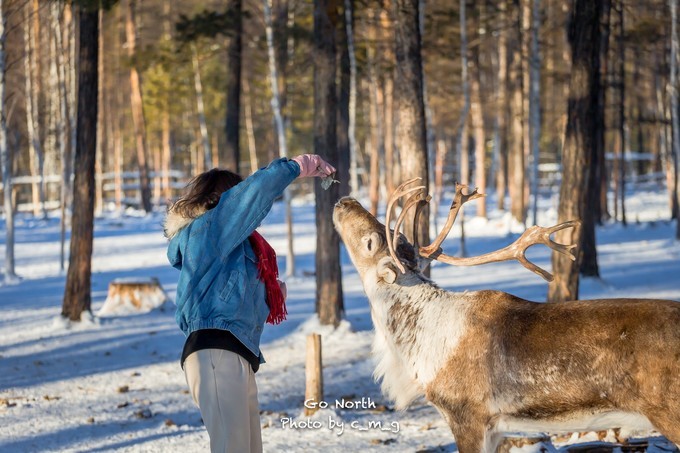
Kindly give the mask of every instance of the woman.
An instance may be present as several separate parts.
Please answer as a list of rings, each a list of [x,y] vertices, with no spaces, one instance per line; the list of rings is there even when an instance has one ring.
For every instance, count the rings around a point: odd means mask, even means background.
[[[187,337],[182,354],[181,361],[192,396],[199,408],[210,438],[211,452],[258,452],[262,450],[257,391],[254,374],[264,360],[258,345],[265,320],[275,325],[285,319],[285,286],[277,280],[278,274],[275,251],[255,230],[270,210],[274,201],[292,181],[299,177],[330,176],[336,170],[317,155],[306,154],[290,159],[279,159],[244,180],[237,174],[224,170],[214,169],[199,175],[190,182],[184,195],[170,207],[165,224],[165,234],[169,239],[168,260],[180,273],[176,297],[176,322]]]

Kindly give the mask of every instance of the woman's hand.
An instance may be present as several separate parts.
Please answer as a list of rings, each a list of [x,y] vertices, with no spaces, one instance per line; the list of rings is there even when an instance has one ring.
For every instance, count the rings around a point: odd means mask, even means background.
[[[307,177],[326,177],[330,176],[336,172],[336,168],[324,161],[320,156],[313,154],[304,154],[292,158],[300,167],[300,178]]]

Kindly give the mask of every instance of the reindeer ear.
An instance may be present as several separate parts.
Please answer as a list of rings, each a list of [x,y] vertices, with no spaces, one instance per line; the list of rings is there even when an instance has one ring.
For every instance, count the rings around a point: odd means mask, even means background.
[[[398,271],[391,257],[387,256],[380,260],[377,266],[377,273],[378,277],[382,279],[386,282],[390,284],[395,283]]]
[[[381,236],[376,232],[374,232],[369,235],[363,236],[361,240],[362,242],[364,254],[368,257],[372,257],[377,251],[381,245]]]

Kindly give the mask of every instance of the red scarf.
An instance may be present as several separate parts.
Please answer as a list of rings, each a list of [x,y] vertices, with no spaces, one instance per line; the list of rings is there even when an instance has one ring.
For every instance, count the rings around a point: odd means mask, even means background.
[[[286,319],[287,311],[284,298],[278,280],[278,267],[275,251],[259,233],[253,232],[249,237],[250,243],[257,257],[258,277],[265,285],[266,297],[266,301],[270,311],[266,322],[272,324],[278,324]]]

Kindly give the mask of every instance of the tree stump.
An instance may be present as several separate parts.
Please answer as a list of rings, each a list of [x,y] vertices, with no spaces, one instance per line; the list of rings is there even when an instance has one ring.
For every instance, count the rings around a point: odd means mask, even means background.
[[[109,285],[108,294],[107,298],[103,305],[97,314],[99,316],[111,316],[147,313],[154,309],[161,307],[165,302],[170,301],[157,278],[152,277],[150,278],[121,278],[113,280]]]
[[[305,405],[305,415],[309,416],[315,413],[318,409],[318,404],[323,400],[323,381],[322,370],[321,337],[319,334],[313,333],[307,336],[306,378]]]

